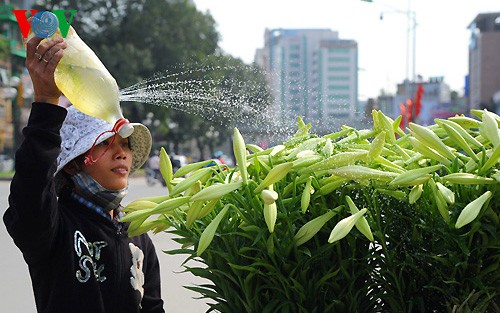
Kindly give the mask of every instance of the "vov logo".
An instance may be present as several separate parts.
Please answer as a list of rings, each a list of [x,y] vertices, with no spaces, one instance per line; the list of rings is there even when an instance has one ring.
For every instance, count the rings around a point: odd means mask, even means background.
[[[42,11],[34,10],[30,10],[32,17],[31,26],[26,15],[27,10],[12,10],[16,18],[22,34],[22,38],[27,38],[31,27],[31,29],[35,35],[41,38],[46,38],[52,36],[57,30],[59,27],[62,37],[66,37],[75,14],[78,10],[69,10],[70,14],[69,22],[66,18],[65,10]]]

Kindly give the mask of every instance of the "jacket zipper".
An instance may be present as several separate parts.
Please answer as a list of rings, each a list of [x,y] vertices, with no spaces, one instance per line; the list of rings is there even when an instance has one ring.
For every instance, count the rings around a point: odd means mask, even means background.
[[[118,312],[122,312],[121,303],[122,292],[121,288],[122,284],[122,280],[124,263],[124,259],[123,255],[124,255],[122,240],[121,241],[122,235],[122,231],[121,229],[117,229],[116,234],[116,244],[118,249],[116,250],[118,251],[117,256],[117,271],[116,290],[120,291],[116,294],[120,295],[120,297],[116,297],[116,302],[117,302],[115,307],[119,308]]]

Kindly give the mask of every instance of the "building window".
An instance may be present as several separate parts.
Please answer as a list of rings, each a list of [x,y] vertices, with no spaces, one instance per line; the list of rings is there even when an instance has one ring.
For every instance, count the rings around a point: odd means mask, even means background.
[[[329,57],[328,60],[329,62],[336,63],[346,63],[350,62],[350,58],[348,57]]]
[[[330,48],[328,49],[329,53],[333,53],[344,54],[348,53],[352,50],[348,48]]]
[[[348,82],[350,80],[349,77],[350,76],[329,76],[328,79],[328,81],[344,81]]]
[[[329,68],[328,66],[328,71],[333,72],[348,72],[350,71],[350,67],[342,66],[330,66]]]
[[[328,100],[331,101],[345,100],[349,100],[350,98],[350,96],[348,95],[330,94],[328,96]]]
[[[329,85],[328,88],[330,90],[349,90],[350,88],[350,86],[346,85]]]
[[[349,113],[339,112],[340,113],[334,112],[330,112],[329,115],[329,117],[343,119],[349,118]]]

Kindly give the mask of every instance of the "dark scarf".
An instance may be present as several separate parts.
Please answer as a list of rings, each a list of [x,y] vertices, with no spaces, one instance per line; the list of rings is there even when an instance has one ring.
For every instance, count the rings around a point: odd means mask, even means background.
[[[85,171],[81,171],[71,177],[71,178],[75,185],[75,189],[74,192],[78,195],[102,208],[103,212],[106,213],[110,211],[118,209],[122,200],[126,195],[128,191],[128,186],[120,190],[108,190],[102,186],[96,181]]]

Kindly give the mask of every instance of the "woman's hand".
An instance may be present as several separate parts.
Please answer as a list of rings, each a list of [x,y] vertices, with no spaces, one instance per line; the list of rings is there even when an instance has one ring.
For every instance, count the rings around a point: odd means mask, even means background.
[[[57,38],[45,41],[41,43],[43,39],[35,36],[27,42],[26,49],[26,65],[33,83],[34,91],[34,102],[44,102],[58,105],[59,97],[61,96],[61,92],[55,84],[54,73],[56,67],[63,55],[63,50],[67,47],[67,43],[61,38]]]

